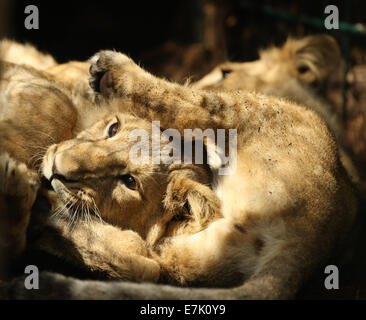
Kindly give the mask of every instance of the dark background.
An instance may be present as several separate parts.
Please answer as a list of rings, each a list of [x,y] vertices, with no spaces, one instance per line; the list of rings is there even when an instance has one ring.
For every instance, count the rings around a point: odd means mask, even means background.
[[[339,9],[340,21],[352,24],[366,23],[366,1],[359,0],[337,1],[282,0],[274,1],[209,0],[131,1],[78,1],[74,0],[52,1],[0,0],[0,37],[9,37],[22,42],[30,42],[42,50],[51,54],[60,62],[71,60],[85,60],[101,49],[114,49],[125,52],[155,74],[180,82],[184,81],[188,78],[196,80],[208,72],[216,65],[224,60],[243,61],[255,60],[258,56],[258,49],[274,44],[282,44],[288,36],[304,36],[310,34],[329,33],[337,39],[342,51],[343,63],[327,85],[326,96],[342,119],[345,130],[344,144],[360,170],[362,180],[361,189],[366,200],[366,34],[342,30],[328,31],[323,26],[325,6],[329,4],[337,5]],[[366,298],[366,259],[365,255],[366,241],[362,240],[356,260],[352,260],[352,265],[340,270],[342,290],[327,292],[323,289],[324,273],[300,293],[299,298],[342,298],[353,299]],[[24,27],[25,7],[31,4],[39,8],[39,30],[28,30]],[[304,22],[303,16],[313,18],[312,23]],[[361,225],[365,234],[365,227]]]
[[[303,36],[308,34],[328,32],[323,26],[317,27],[280,19],[262,12],[264,7],[268,5],[296,16],[307,16],[324,20],[324,9],[327,4],[338,5],[341,21],[358,22],[366,23],[366,2],[361,0],[336,1],[282,0],[273,1],[215,0],[198,0],[112,1],[108,0],[90,1],[65,0],[61,1],[33,0],[1,0],[0,10],[6,18],[0,17],[5,23],[3,34],[21,41],[27,41],[52,54],[60,63],[71,59],[85,60],[98,50],[111,48],[128,53],[135,59],[139,60],[148,67],[159,63],[150,57],[161,49],[161,54],[166,54],[162,47],[168,43],[173,43],[180,48],[196,43],[202,44],[205,49],[219,51],[220,58],[241,61],[256,59],[258,48],[265,47],[271,44],[282,44],[288,35]],[[37,5],[40,13],[40,30],[27,30],[24,26],[25,13],[24,8],[30,4]],[[350,46],[366,47],[366,37],[354,35],[349,38]],[[341,44],[345,41],[342,32],[331,32]],[[171,55],[183,55],[185,50],[175,50]],[[208,6],[214,7],[214,14]],[[160,60],[168,59],[165,55]]]

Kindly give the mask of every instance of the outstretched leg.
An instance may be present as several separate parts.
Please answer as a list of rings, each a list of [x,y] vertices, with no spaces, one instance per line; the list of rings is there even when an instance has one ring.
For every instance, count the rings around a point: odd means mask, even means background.
[[[235,128],[243,123],[237,115],[244,103],[254,99],[251,94],[240,95],[235,93],[221,93],[199,90],[166,81],[150,74],[141,68],[125,55],[114,51],[101,51],[90,59],[90,85],[97,94],[97,98],[103,98],[120,97],[121,108],[149,120],[160,120],[162,127],[167,128],[173,127],[181,132],[185,129],[202,128],[200,129]]]

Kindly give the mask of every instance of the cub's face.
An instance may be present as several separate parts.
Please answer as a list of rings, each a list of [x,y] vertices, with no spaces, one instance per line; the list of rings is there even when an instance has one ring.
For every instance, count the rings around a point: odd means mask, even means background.
[[[199,88],[222,90],[233,90],[264,91],[270,87],[274,87],[280,89],[285,85],[291,81],[300,85],[296,88],[309,86],[316,89],[333,70],[339,66],[340,60],[340,51],[336,41],[331,37],[327,35],[316,35],[307,37],[300,39],[288,39],[282,47],[274,47],[260,51],[260,58],[256,61],[240,63],[234,63],[228,62],[220,65],[194,85]]]
[[[167,166],[160,163],[155,164],[150,161],[146,163],[137,163],[134,158],[130,156],[130,151],[140,140],[131,139],[131,133],[136,129],[145,130],[151,138],[152,126],[149,122],[121,113],[117,113],[97,122],[89,129],[82,132],[75,138],[50,147],[44,157],[42,168],[43,174],[50,182],[58,197],[62,201],[63,207],[74,218],[82,216],[89,217],[94,215],[99,216],[106,222],[128,229],[134,230],[145,236],[154,227],[162,228],[171,217],[165,217],[162,208],[162,201],[167,185]],[[151,140],[146,144],[151,155]]]
[[[228,62],[222,64],[218,66],[210,73],[195,84],[196,87],[205,89],[226,90],[265,91],[269,86],[274,87],[278,86],[279,88],[290,81],[297,81],[301,86],[312,85],[317,83],[315,75],[313,75],[311,69],[305,64],[296,65],[291,56],[285,54],[278,48],[273,48],[263,52],[260,59],[255,61],[242,63]]]

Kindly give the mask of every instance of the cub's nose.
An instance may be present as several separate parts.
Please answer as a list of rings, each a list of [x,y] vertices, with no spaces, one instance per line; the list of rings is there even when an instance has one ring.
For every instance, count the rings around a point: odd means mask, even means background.
[[[54,178],[55,179],[62,181],[60,182],[75,182],[69,179],[68,179],[58,171],[56,166],[56,162],[54,162],[52,168],[52,174],[49,180],[50,184]]]
[[[52,182],[53,179],[63,180],[67,179],[57,171],[57,169],[55,161],[54,160],[52,167],[52,174],[50,178],[49,177],[49,181]]]

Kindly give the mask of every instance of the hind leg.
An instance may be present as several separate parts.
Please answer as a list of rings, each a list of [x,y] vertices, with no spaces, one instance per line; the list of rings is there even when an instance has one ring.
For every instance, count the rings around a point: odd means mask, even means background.
[[[36,173],[28,169],[26,165],[13,159],[5,152],[0,155],[0,279],[4,279],[8,275],[11,264],[22,252],[25,247],[26,239],[26,231],[29,221],[31,208],[35,200],[39,185]]]

